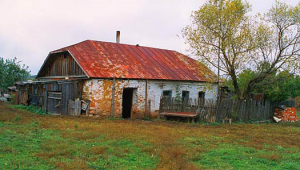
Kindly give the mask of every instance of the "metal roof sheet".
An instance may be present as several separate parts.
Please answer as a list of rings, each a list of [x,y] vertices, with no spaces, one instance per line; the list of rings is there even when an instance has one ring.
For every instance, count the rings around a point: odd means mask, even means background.
[[[90,78],[112,78],[145,79],[168,80],[198,81],[212,81],[212,79],[216,80],[216,75],[204,65],[197,61],[182,54],[175,51],[135,45],[131,45],[99,41],[87,40],[52,52],[63,51],[69,51],[73,56],[84,71]]]

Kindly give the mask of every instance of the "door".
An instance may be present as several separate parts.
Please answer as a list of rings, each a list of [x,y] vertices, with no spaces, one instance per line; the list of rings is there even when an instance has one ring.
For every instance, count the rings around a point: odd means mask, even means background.
[[[198,93],[199,103],[202,108],[205,104],[205,92],[201,91]]]
[[[189,91],[182,91],[182,103],[185,103],[183,104],[188,105],[189,99]]]
[[[47,97],[48,95],[48,107],[47,111],[52,114],[57,114],[61,115],[62,113],[63,104],[62,101],[62,92],[60,91],[49,91]]]
[[[125,88],[123,89],[122,102],[122,117],[125,118],[130,118],[131,116],[132,105],[133,97],[133,93],[134,89],[132,88]]]

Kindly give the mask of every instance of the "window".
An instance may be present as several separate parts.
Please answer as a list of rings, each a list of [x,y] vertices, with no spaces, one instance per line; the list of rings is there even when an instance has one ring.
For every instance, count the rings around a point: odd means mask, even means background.
[[[200,106],[204,106],[205,102],[205,92],[201,91],[198,93],[199,102]]]
[[[166,91],[163,91],[163,97],[172,97],[172,91],[168,90],[164,90]]]

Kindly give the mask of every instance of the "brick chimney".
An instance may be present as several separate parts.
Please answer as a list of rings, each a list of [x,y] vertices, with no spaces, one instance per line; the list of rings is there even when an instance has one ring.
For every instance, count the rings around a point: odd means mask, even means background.
[[[120,43],[120,31],[116,31],[116,43]]]

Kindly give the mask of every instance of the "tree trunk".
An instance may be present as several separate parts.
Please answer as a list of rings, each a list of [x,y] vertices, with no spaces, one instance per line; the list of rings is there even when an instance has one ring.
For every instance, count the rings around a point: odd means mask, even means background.
[[[231,72],[230,72],[233,83],[234,88],[237,95],[238,99],[243,99],[243,95],[242,97],[239,86],[237,81],[237,77],[234,69],[232,69]]]

